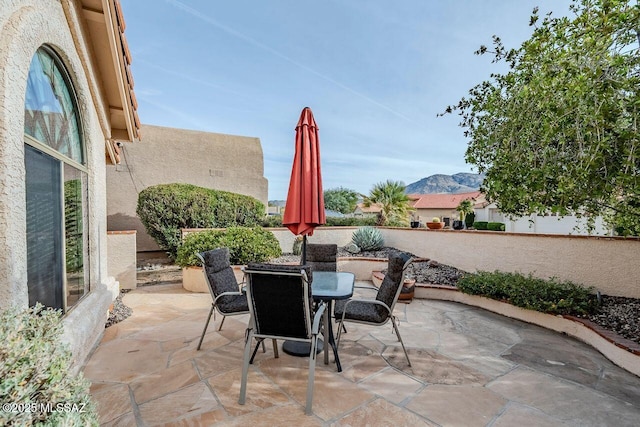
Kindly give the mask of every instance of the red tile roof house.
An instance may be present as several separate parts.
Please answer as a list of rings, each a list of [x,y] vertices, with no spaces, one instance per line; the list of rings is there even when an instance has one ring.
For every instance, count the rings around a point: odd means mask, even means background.
[[[411,200],[411,204],[415,211],[412,216],[412,221],[419,221],[423,224],[431,222],[432,218],[437,217],[446,224],[451,225],[453,221],[459,219],[459,214],[456,209],[462,200],[470,199],[473,201],[474,206],[484,201],[484,195],[479,191],[465,193],[451,194],[409,194],[408,196]]]

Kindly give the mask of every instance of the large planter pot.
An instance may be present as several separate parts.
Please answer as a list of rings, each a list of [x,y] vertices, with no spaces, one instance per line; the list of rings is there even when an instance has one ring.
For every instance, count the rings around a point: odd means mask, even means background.
[[[444,227],[444,223],[442,222],[427,222],[427,228],[432,229],[441,229]]]
[[[452,228],[456,230],[460,230],[464,228],[464,224],[463,221],[459,220],[455,220],[454,219]]]

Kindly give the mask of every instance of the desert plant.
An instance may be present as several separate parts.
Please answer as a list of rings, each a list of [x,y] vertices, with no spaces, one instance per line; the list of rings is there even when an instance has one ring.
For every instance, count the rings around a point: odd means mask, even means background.
[[[98,419],[95,407],[89,396],[89,383],[81,374],[75,375],[70,374],[71,354],[62,340],[63,330],[59,311],[45,308],[38,303],[35,307],[22,310],[8,309],[0,313],[0,402],[16,406],[0,410],[0,425],[30,426],[28,425],[77,426],[98,425]]]
[[[295,255],[301,255],[302,253],[303,236],[296,236],[293,243],[292,250],[292,254]]]
[[[201,264],[195,254],[220,247],[228,247],[230,252],[231,264],[242,265],[252,262],[262,262],[279,257],[282,253],[279,242],[271,232],[260,227],[230,227],[225,230],[208,230],[189,234],[177,251],[176,264],[182,267],[197,266]]]
[[[592,287],[585,287],[569,282],[561,282],[554,278],[547,280],[536,278],[531,275],[525,276],[519,273],[491,272],[481,272],[467,274],[457,282],[458,289],[463,292],[474,295],[479,295],[509,303],[524,308],[552,314],[582,314],[591,313],[597,308],[597,300]]]
[[[460,221],[465,221],[466,216],[471,213],[473,213],[473,203],[471,199],[464,199],[466,200],[462,200],[456,208],[460,215]]]
[[[255,198],[228,192],[209,189],[188,184],[163,184],[146,188],[140,192],[136,211],[150,236],[155,240],[162,249],[166,251],[171,259],[175,259],[177,249],[181,242],[180,230],[184,228],[217,228],[235,226],[256,226],[264,216],[265,209],[263,204]]]
[[[378,250],[382,248],[384,244],[384,239],[381,232],[377,229],[373,227],[361,227],[352,234],[352,243],[359,247],[363,251],[369,251]]]
[[[435,223],[439,223],[440,222],[440,218],[438,217],[433,217],[431,221],[431,222]]]
[[[380,206],[381,210],[378,216],[376,224],[382,226],[386,225],[403,226],[407,226],[409,222],[408,217],[413,210],[408,197],[405,192],[406,187],[403,182],[388,180],[377,184],[372,189],[369,196],[365,196],[363,202],[364,206],[369,207],[374,204]]]
[[[473,212],[469,212],[465,217],[464,222],[466,227],[469,228],[473,226],[475,218],[475,213]]]

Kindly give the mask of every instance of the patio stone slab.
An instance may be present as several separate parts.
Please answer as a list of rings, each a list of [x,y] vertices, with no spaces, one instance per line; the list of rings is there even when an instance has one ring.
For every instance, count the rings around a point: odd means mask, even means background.
[[[511,427],[516,426],[539,427],[559,427],[566,426],[566,424],[557,419],[551,417],[538,410],[533,409],[522,405],[514,404],[509,404],[505,410],[496,420],[492,425],[492,427]]]
[[[191,360],[164,370],[137,379],[131,382],[130,386],[133,392],[135,400],[138,404],[172,393],[192,384],[199,382],[200,378]]]
[[[553,417],[585,426],[637,426],[640,418],[640,407],[629,404],[586,387],[525,368],[518,368],[489,384],[488,388],[511,400],[537,408]]]
[[[115,383],[107,384],[96,383],[91,385],[91,393],[97,406],[100,423],[110,422],[120,417],[124,414],[132,411],[131,400],[129,388],[126,384]]]
[[[416,393],[424,388],[424,384],[390,367],[361,382],[360,386],[394,404],[401,404],[405,399],[413,397]]]
[[[378,399],[359,408],[341,419],[335,426],[374,426],[378,425],[419,427],[420,426],[436,426],[436,424],[431,423],[423,419],[419,416],[405,409],[396,406],[382,399]]]
[[[176,423],[197,416],[199,419],[203,417],[207,420],[214,422],[226,418],[226,413],[213,395],[208,387],[202,382],[197,383],[165,396],[145,403],[139,406],[140,415],[144,423],[148,425],[160,425],[168,423]]]
[[[440,425],[453,426],[485,426],[496,417],[507,402],[505,398],[483,387],[475,386],[456,386],[434,385],[426,388],[407,404],[407,408]]]
[[[163,369],[167,366],[168,354],[162,353],[158,342],[129,339],[119,339],[110,341],[99,347],[85,366],[84,375],[94,381],[119,382],[128,382],[134,379]]]

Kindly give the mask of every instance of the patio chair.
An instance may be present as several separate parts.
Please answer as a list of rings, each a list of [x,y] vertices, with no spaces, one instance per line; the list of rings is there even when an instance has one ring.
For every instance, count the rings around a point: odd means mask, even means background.
[[[200,350],[205,335],[213,313],[215,319],[215,309],[223,316],[218,331],[222,329],[226,316],[249,314],[249,309],[246,294],[241,291],[230,263],[230,254],[228,248],[219,248],[196,254],[202,263],[203,271],[213,302],[198,345],[196,350]],[[277,348],[274,341],[274,351],[277,356]],[[264,347],[262,351],[266,351]]]
[[[307,247],[306,257],[307,265],[311,265],[312,271],[337,271],[337,244],[308,244]]]
[[[247,293],[251,315],[251,321],[247,329],[244,354],[239,404],[245,404],[247,378],[249,365],[252,361],[257,349],[251,353],[252,338],[265,339],[279,339],[310,343],[307,393],[306,402],[306,413],[311,415],[316,359],[316,351],[321,326],[326,307],[324,303],[320,304],[314,314],[311,288],[307,274],[310,270],[309,266],[253,263],[248,265],[245,270],[247,281]]]
[[[393,310],[401,292],[406,269],[414,261],[408,254],[398,253],[389,256],[387,272],[382,283],[379,288],[375,299],[352,299],[336,301],[334,315],[339,324],[338,329],[337,346],[339,347],[342,330],[341,326],[345,321],[378,326],[382,326],[390,320],[394,331],[400,342],[409,366],[412,366],[399,331],[397,318],[393,314]]]

